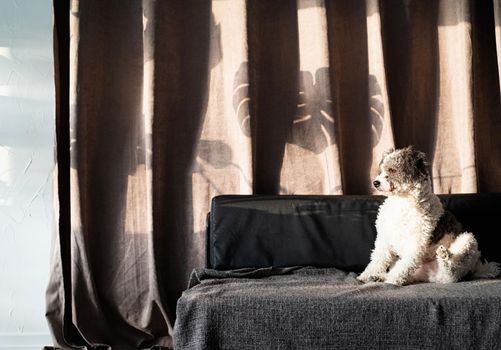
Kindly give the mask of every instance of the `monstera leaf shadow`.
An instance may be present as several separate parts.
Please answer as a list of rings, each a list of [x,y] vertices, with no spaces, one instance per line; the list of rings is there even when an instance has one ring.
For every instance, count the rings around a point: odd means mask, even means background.
[[[368,80],[370,101],[369,102],[369,108],[371,121],[372,137],[371,136],[372,143],[372,147],[375,147],[379,142],[381,138],[382,134],[383,125],[385,109],[384,105],[382,92],[379,84],[375,75],[370,74]]]
[[[299,78],[299,88],[297,104],[297,111],[293,121],[293,125],[292,132],[290,136],[290,142],[318,154],[325,150],[328,146],[334,144],[336,140],[335,133],[335,122],[333,110],[333,103],[329,86],[329,67],[321,67],[315,73],[315,80],[309,71],[300,71]]]
[[[251,135],[251,128],[250,119],[249,104],[250,100],[248,66],[247,62],[242,62],[234,77],[233,92],[233,105],[235,113],[241,129],[244,135],[250,137]]]
[[[198,157],[212,166],[217,169],[221,169],[226,167],[231,164],[232,160],[232,151],[229,145],[219,140],[200,140],[198,147]]]
[[[293,117],[291,130],[289,134],[288,142],[299,146],[316,154],[323,152],[327,147],[336,143],[337,121],[335,110],[335,102],[331,93],[329,67],[322,67],[317,69],[314,77],[310,71],[299,71],[299,89],[296,101],[290,101],[297,104],[296,113]],[[249,107],[250,101],[248,73],[248,62],[242,62],[235,74],[233,88],[233,103],[234,111],[243,134],[250,137],[252,128]],[[370,116],[372,135],[371,139],[373,148],[379,143],[381,137],[385,110],[381,88],[375,75],[370,74],[368,78],[369,104],[368,112]]]
[[[214,169],[218,170],[226,168],[236,170],[242,178],[244,182],[246,182],[251,189],[252,185],[252,181],[247,178],[242,168],[233,161],[233,153],[230,145],[221,140],[207,140],[201,139],[198,144],[198,158],[193,172],[197,173],[205,179],[218,194],[226,193],[217,183],[214,179],[214,177],[206,166],[209,165]]]

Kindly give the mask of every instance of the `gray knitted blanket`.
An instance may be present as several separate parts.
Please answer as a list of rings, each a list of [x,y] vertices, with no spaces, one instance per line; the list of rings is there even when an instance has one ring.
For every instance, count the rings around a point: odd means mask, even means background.
[[[356,275],[331,268],[325,269],[291,267],[287,268],[245,269],[230,271],[218,271],[206,269],[193,270],[189,287],[178,301],[174,337],[175,349],[424,349],[501,349],[501,280],[479,280],[448,284],[421,284],[400,287],[382,283],[362,284],[355,279]]]

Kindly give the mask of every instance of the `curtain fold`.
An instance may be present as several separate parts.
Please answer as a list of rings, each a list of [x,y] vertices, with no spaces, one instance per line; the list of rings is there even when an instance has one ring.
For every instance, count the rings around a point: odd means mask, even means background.
[[[335,0],[266,1],[262,0],[163,1],[147,0],[121,1],[54,1],[54,45],[55,51],[57,184],[56,202],[57,232],[54,238],[51,276],[47,292],[47,316],[57,347],[134,349],[171,346],[177,299],[186,286],[191,269],[205,264],[205,219],[213,196],[221,194],[372,194],[371,179],[375,176],[382,151],[411,144],[428,153],[432,165],[434,189],[436,193],[501,191],[501,58],[501,1]]]
[[[493,0],[494,8],[494,17],[495,33],[497,53],[497,59],[499,79],[500,85],[501,83],[501,0]]]

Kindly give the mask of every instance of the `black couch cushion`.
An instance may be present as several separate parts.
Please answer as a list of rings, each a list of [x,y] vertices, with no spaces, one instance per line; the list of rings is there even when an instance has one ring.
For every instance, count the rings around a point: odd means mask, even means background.
[[[281,196],[225,195],[213,198],[207,229],[207,267],[222,270],[236,269],[245,267],[296,266],[333,267],[344,270],[359,272],[367,265],[376,234],[374,225],[378,208],[385,196],[315,196],[307,195]],[[455,214],[466,230],[473,232],[477,238],[483,255],[487,260],[501,262],[501,194],[456,194],[439,196],[447,209]]]

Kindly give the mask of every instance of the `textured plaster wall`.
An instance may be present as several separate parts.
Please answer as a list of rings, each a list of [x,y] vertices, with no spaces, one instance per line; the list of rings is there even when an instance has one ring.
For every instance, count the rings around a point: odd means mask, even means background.
[[[50,244],[53,227],[52,184],[52,173],[54,165],[53,143],[54,139],[54,94],[52,40],[52,0],[0,0],[0,349],[12,348],[18,345],[27,349],[47,340],[48,330],[44,314],[44,293],[48,278]]]

